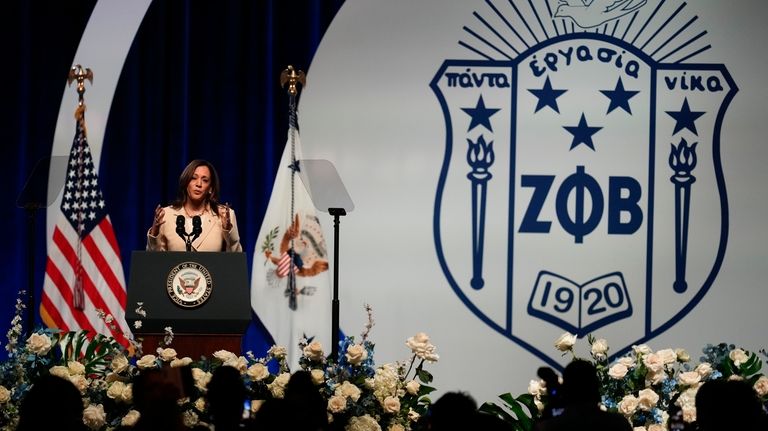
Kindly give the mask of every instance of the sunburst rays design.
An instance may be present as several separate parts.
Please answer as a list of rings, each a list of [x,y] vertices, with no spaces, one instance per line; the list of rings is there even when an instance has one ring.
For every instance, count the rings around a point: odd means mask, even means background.
[[[673,63],[683,63],[710,49],[711,45],[706,42],[707,31],[701,29],[698,17],[686,10],[687,2],[678,0],[651,0],[633,12],[591,28],[581,28],[570,18],[555,17],[556,8],[566,0],[485,0],[483,9],[473,11],[474,22],[463,27],[466,36],[457,42],[463,47],[486,60],[512,60],[541,41],[576,33],[597,33],[632,44],[658,62]],[[591,4],[592,0],[579,0]]]

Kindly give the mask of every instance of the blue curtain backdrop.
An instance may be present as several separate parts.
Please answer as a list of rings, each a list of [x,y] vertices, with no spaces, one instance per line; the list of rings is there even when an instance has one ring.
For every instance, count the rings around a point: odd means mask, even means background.
[[[287,134],[287,97],[278,82],[280,72],[289,64],[306,71],[322,36],[344,0],[268,1],[240,1],[215,2],[185,1],[155,1],[150,6],[128,56],[116,92],[106,130],[99,171],[101,185],[121,249],[126,278],[129,273],[131,251],[144,248],[154,206],[167,203],[175,196],[179,172],[192,158],[206,158],[216,166],[222,182],[222,199],[237,210],[239,228],[250,265],[253,249]],[[7,236],[0,248],[2,275],[0,286],[0,336],[4,345],[18,290],[28,286],[26,256],[32,246],[35,252],[34,269],[35,298],[39,301],[46,259],[45,210],[36,213],[34,242],[28,241],[26,212],[16,206],[16,198],[37,160],[50,155],[62,91],[81,35],[96,1],[14,1],[4,7],[3,40],[9,41],[10,62],[4,66],[6,96],[2,104],[3,160],[9,174],[6,203],[0,207],[0,215],[6,226]],[[245,347],[260,355],[271,341],[263,339],[263,330],[256,319],[247,334]],[[73,89],[66,90],[74,109],[77,96]],[[98,84],[98,70],[94,70],[94,84]]]

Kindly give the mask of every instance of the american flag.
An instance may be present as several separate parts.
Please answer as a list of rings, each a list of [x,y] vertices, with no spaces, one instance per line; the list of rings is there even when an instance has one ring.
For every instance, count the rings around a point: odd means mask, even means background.
[[[129,328],[125,320],[126,292],[124,275],[118,245],[98,182],[98,175],[86,138],[84,108],[78,108],[76,132],[70,153],[64,188],[56,224],[48,244],[48,255],[40,311],[41,317],[47,326],[66,331],[84,329],[92,334],[99,333],[112,336],[123,345],[128,345]],[[107,317],[99,316],[102,311]]]
[[[298,268],[295,264],[291,265],[292,260],[291,256],[288,252],[284,252],[280,257],[277,266],[276,272],[279,277],[283,277],[287,276],[290,272],[292,267],[295,274],[298,270]]]

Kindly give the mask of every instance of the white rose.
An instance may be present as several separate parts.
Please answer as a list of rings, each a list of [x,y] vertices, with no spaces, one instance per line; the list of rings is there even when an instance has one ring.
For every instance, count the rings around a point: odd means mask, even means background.
[[[100,404],[90,404],[83,412],[83,423],[91,429],[95,430],[99,429],[106,424],[106,414],[102,405]]]
[[[185,426],[189,428],[191,428],[198,424],[199,420],[199,419],[198,415],[194,412],[190,410],[188,410],[183,412],[182,416],[182,420]]]
[[[409,394],[413,395],[417,395],[420,389],[420,384],[419,382],[415,380],[410,380],[406,385],[406,390]]]
[[[129,404],[132,403],[133,399],[132,394],[132,384],[127,384],[120,395],[119,399],[125,403]]]
[[[349,398],[354,402],[358,401],[361,394],[361,390],[357,386],[353,384],[348,381],[344,381],[340,386],[336,388],[334,394],[343,396]]]
[[[660,424],[652,424],[648,426],[647,430],[650,431],[666,431],[666,427],[664,425]]]
[[[381,427],[379,426],[377,422],[374,418],[367,414],[362,416],[355,416],[349,419],[348,423],[345,427],[345,431],[381,431]]]
[[[315,385],[320,385],[324,383],[325,379],[325,374],[323,370],[319,369],[312,369],[310,373],[311,375],[312,380]]]
[[[627,395],[619,402],[618,407],[619,412],[623,414],[624,416],[629,417],[637,410],[639,402],[638,398],[632,395]]]
[[[392,424],[388,427],[387,431],[405,431],[405,428],[400,424]]]
[[[625,356],[618,359],[617,362],[623,365],[628,369],[634,368],[636,364],[634,358],[627,356]]]
[[[192,369],[192,373],[193,379],[195,383],[195,387],[196,387],[202,391],[207,391],[207,385],[211,378],[212,374],[204,371],[200,368],[194,367]]]
[[[246,373],[250,379],[250,380],[255,382],[260,381],[269,376],[269,371],[265,364],[257,363],[252,365],[247,369]]]
[[[290,378],[290,373],[282,373],[277,376],[273,382],[266,385],[272,394],[276,398],[283,398],[285,394],[285,389]]]
[[[652,384],[650,385],[655,385],[660,383],[667,379],[668,375],[664,371],[660,371],[658,372],[651,372],[646,375],[646,382]]]
[[[676,402],[677,405],[682,408],[695,408],[695,400],[697,392],[697,388],[689,388],[681,393]]]
[[[186,357],[182,358],[177,358],[172,360],[170,364],[172,368],[184,367],[191,364],[193,362],[191,358],[189,357]]]
[[[429,343],[429,336],[422,332],[420,332],[413,336],[409,337],[406,341],[406,345],[414,351],[421,348]]]
[[[0,386],[0,404],[4,404],[8,402],[10,400],[11,394],[9,390],[5,387],[1,385]]]
[[[739,348],[732,350],[729,354],[729,358],[733,361],[735,366],[738,367],[743,363],[745,363],[749,358],[745,351]]]
[[[695,370],[703,379],[706,378],[714,371],[710,363],[702,362],[695,368]]]
[[[768,392],[768,377],[767,377],[763,375],[756,381],[753,387],[756,392],[760,397],[764,397]]]
[[[62,378],[67,379],[69,379],[70,375],[69,370],[68,368],[60,365],[58,365],[53,367],[49,370],[49,374]]]
[[[287,354],[287,351],[285,347],[281,346],[274,345],[268,350],[267,354],[279,360],[285,358]]]
[[[129,361],[125,356],[121,354],[114,357],[110,364],[111,369],[116,373],[120,373],[128,369],[129,365]]]
[[[346,409],[347,399],[346,397],[334,395],[328,401],[328,405],[327,410],[333,413],[340,413]]]
[[[224,362],[223,366],[229,366],[234,368],[238,370],[242,374],[246,372],[248,367],[247,360],[243,356],[239,356]]]
[[[608,376],[614,379],[619,380],[626,376],[628,370],[626,366],[620,363],[617,363],[610,367],[608,372]]]
[[[69,361],[67,367],[70,374],[71,375],[84,375],[85,373],[85,366],[81,363],[77,361]]]
[[[659,400],[659,396],[654,390],[646,388],[640,391],[638,397],[639,408],[642,410],[649,411],[654,407],[655,407]]]
[[[679,375],[678,379],[680,383],[687,386],[691,386],[695,385],[700,382],[701,378],[698,372],[694,371],[690,371],[688,372],[684,372]]]
[[[397,413],[400,409],[400,402],[398,398],[389,396],[383,400],[382,406],[385,412],[390,413]]]
[[[422,332],[420,332],[412,337],[410,337],[406,340],[406,344],[417,357],[424,359],[429,362],[436,362],[440,358],[435,352],[435,346],[430,343],[428,335]]]
[[[365,348],[362,344],[353,344],[348,347],[345,356],[347,361],[352,365],[358,365],[367,359],[368,354]]]
[[[206,406],[206,402],[204,398],[200,397],[194,403],[194,407],[199,411],[205,411]]]
[[[554,345],[557,350],[564,352],[572,350],[577,338],[575,335],[565,332],[555,341]]]
[[[153,355],[149,354],[144,356],[138,360],[136,365],[141,369],[155,368],[156,366],[156,360],[157,358]]]
[[[119,381],[114,381],[109,387],[107,391],[107,396],[111,399],[118,399],[121,395],[126,386],[123,382]]]
[[[650,353],[643,357],[643,362],[646,367],[651,374],[659,373],[664,370],[664,365],[663,358],[659,355],[655,353]]]
[[[647,431],[647,429],[643,426],[635,426],[637,427],[633,427],[633,431]]]
[[[33,353],[37,355],[43,355],[47,354],[50,350],[52,345],[51,340],[47,335],[43,334],[33,333],[27,340],[26,345],[27,349]]]
[[[172,348],[168,348],[162,349],[163,348],[158,348],[158,355],[162,361],[167,362],[171,361],[176,358],[177,354],[176,350]]]
[[[642,344],[640,345],[633,345],[632,348],[635,353],[635,354],[642,355],[646,355],[652,352],[651,348],[647,345],[646,344]]]
[[[303,348],[303,352],[304,356],[310,360],[315,361],[319,361],[323,359],[324,355],[323,349],[321,343],[317,341],[313,341]]]
[[[223,362],[226,362],[230,360],[236,359],[237,357],[235,354],[226,350],[219,350],[215,352],[214,352],[213,356]]]
[[[84,375],[78,375],[74,376],[71,376],[69,379],[77,388],[81,393],[82,394],[84,394],[88,387],[88,382]]]
[[[131,427],[133,427],[137,422],[140,416],[139,412],[135,410],[131,410],[122,418],[121,423],[122,426]]]
[[[607,354],[609,348],[607,340],[601,338],[596,340],[592,343],[591,350],[592,355],[598,358],[606,358]]]
[[[656,354],[660,357],[662,361],[665,365],[673,363],[677,361],[677,355],[675,351],[671,349],[663,349],[656,352]]]
[[[675,352],[677,356],[677,360],[682,363],[689,362],[691,358],[687,351],[681,348],[679,348],[675,350]]]
[[[741,376],[736,374],[732,374],[734,375],[729,376],[727,380],[732,381],[740,381],[744,380],[744,377]]]
[[[420,414],[412,409],[413,408],[409,408],[409,411],[407,415],[410,421],[415,422],[417,422],[420,418]]]
[[[683,407],[682,410],[683,416],[683,420],[687,423],[691,423],[696,421],[696,411],[695,407]]]

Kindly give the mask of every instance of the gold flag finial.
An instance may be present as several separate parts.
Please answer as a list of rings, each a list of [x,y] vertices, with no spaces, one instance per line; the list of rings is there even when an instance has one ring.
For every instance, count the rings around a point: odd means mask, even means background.
[[[83,97],[85,90],[85,86],[84,82],[87,78],[92,85],[93,81],[93,71],[89,68],[83,68],[79,63],[70,69],[67,80],[69,86],[73,81],[77,80],[77,90],[79,98],[78,103],[79,107],[83,105]]]
[[[306,80],[304,72],[300,70],[295,70],[292,65],[288,65],[286,69],[280,73],[280,83],[281,87],[285,87],[285,84],[288,83],[288,93],[292,96],[296,96],[298,92],[297,83],[301,84],[302,86],[306,86]]]

